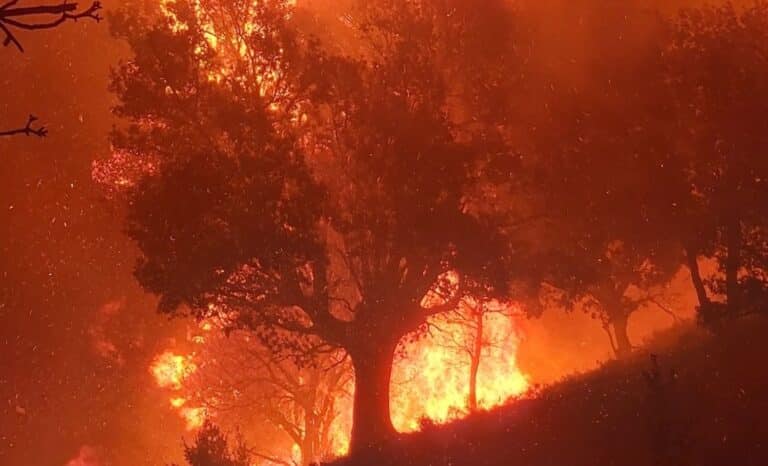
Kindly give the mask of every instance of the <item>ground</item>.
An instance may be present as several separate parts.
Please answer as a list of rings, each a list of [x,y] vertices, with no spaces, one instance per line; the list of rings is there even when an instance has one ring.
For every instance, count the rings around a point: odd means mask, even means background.
[[[338,461],[335,466],[422,466],[599,465],[633,466],[638,465],[766,465],[768,461],[768,375],[764,359],[768,352],[768,318],[754,317],[727,324],[716,336],[690,323],[660,334],[626,361],[612,362],[592,372],[572,377],[542,389],[535,396],[514,402],[505,407],[444,426],[427,426],[423,432],[405,436],[367,455]]]

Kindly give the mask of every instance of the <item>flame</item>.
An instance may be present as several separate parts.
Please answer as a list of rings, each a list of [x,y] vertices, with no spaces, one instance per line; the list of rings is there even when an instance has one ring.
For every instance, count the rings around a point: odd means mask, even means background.
[[[181,416],[185,419],[186,423],[186,429],[189,431],[198,429],[202,426],[206,418],[205,412],[204,408],[196,407],[198,408],[182,408],[179,412]]]
[[[468,343],[475,337],[467,326],[446,316],[438,316],[431,320],[430,327],[440,329],[431,332],[425,339],[401,345],[402,359],[397,362],[393,370],[391,393],[391,411],[392,421],[396,429],[403,432],[420,430],[422,419],[440,424],[461,418],[471,413],[469,397],[471,356],[468,352]],[[476,395],[478,409],[488,409],[502,405],[510,399],[521,395],[527,391],[529,384],[526,377],[516,365],[516,353],[521,337],[514,318],[502,313],[489,313],[483,316],[483,346],[478,366]]]
[[[175,408],[179,408],[183,406],[186,402],[186,399],[182,397],[175,397],[170,400],[170,402],[171,406]]]
[[[166,351],[155,358],[150,368],[151,373],[153,374],[159,387],[177,390],[181,389],[184,378],[196,370],[196,366],[191,362],[189,357],[175,354],[169,351]]]
[[[174,408],[185,421],[187,430],[195,430],[203,425],[205,418],[205,409],[198,407],[186,407],[187,399],[177,394],[184,389],[184,380],[198,369],[192,361],[192,356],[185,356],[176,354],[170,351],[165,351],[155,358],[149,368],[158,387],[170,390],[175,393],[169,400],[170,405]]]
[[[429,321],[429,332],[422,338],[404,341],[399,347],[394,365],[390,390],[392,423],[399,432],[420,431],[425,421],[440,424],[463,418],[473,411],[469,398],[470,382],[471,352],[467,349],[477,336],[477,327],[473,327],[457,316],[467,316],[464,308],[464,314],[453,313],[434,317]],[[520,313],[508,304],[492,303],[482,315],[482,351],[476,377],[476,409],[485,410],[496,407],[524,394],[529,389],[529,381],[517,366],[516,353],[523,336],[517,318]],[[169,404],[185,420],[187,431],[201,427],[208,413],[202,407],[189,406],[189,398],[184,396],[185,380],[198,369],[194,351],[185,356],[167,350],[155,358],[150,368],[158,387],[172,391]],[[343,456],[348,452],[351,424],[352,396],[338,396],[339,415],[329,430],[330,450],[324,455]],[[294,444],[285,454],[286,461],[298,461],[301,457],[300,447]],[[208,341],[192,331],[188,338],[193,344],[204,345]],[[199,325],[199,330],[205,333],[215,330],[217,324],[205,321]],[[350,395],[354,389],[353,380],[345,392]]]

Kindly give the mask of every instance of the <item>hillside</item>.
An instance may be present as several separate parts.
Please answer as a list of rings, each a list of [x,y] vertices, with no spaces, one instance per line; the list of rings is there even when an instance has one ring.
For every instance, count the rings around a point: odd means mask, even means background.
[[[715,337],[690,325],[658,335],[628,361],[610,363],[593,372],[573,377],[541,390],[535,397],[518,401],[492,412],[482,413],[446,426],[426,426],[423,432],[407,435],[364,457],[349,458],[335,462],[334,466],[410,465],[415,466],[600,465],[768,465],[768,373],[764,359],[768,352],[768,319],[756,317],[735,322]],[[651,354],[657,355],[658,365],[653,365]]]

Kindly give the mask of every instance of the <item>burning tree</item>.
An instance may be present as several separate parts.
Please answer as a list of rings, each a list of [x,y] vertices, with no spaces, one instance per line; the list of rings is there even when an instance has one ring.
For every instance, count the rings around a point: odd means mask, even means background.
[[[513,334],[514,326],[499,325],[498,320],[511,320],[520,315],[520,310],[511,304],[488,299],[480,299],[469,296],[463,299],[457,308],[429,321],[430,332],[436,335],[437,344],[454,351],[458,357],[468,359],[469,363],[460,365],[467,368],[467,394],[467,407],[470,412],[477,411],[481,406],[478,400],[478,377],[484,357],[495,351],[508,352],[507,342],[511,339],[517,339],[519,335]],[[509,372],[508,377],[514,375]]]
[[[119,17],[114,28],[130,43],[135,56],[116,71],[113,87],[121,102],[115,112],[129,123],[112,138],[116,151],[159,160],[155,171],[138,182],[131,193],[128,232],[143,253],[135,274],[146,289],[160,295],[160,311],[174,313],[184,304],[198,317],[224,313],[235,327],[250,330],[275,354],[286,354],[305,362],[324,352],[344,349],[354,366],[355,385],[351,450],[358,451],[391,437],[389,389],[394,350],[404,335],[423,329],[427,317],[453,309],[461,299],[463,283],[472,278],[488,295],[507,292],[507,244],[493,222],[474,213],[468,195],[499,148],[481,134],[458,136],[446,111],[447,88],[439,70],[437,47],[429,17],[412,5],[390,5],[398,21],[391,21],[371,10],[355,25],[371,56],[366,60],[327,54],[315,41],[292,28],[290,6],[282,2],[230,2],[208,1],[166,3],[164,17]]]
[[[342,436],[335,435],[340,428],[339,416],[341,408],[347,406],[346,401],[351,395],[352,370],[341,355],[318,357],[314,367],[301,367],[289,360],[278,360],[249,332],[238,331],[226,336],[219,332],[209,331],[197,337],[200,341],[194,356],[196,370],[184,381],[185,391],[192,394],[186,401],[195,406],[200,406],[215,419],[232,419],[229,425],[248,420],[248,424],[270,424],[276,427],[290,439],[289,453],[253,449],[253,456],[279,463],[292,456],[301,464],[308,465],[345,453],[347,446]]]

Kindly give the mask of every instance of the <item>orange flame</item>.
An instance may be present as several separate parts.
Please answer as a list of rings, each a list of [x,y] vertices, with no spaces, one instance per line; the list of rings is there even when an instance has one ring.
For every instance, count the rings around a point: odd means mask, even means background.
[[[150,366],[150,371],[154,377],[156,383],[159,387],[171,390],[174,394],[169,401],[171,406],[176,409],[181,417],[185,420],[187,430],[194,430],[202,426],[205,419],[205,412],[203,408],[197,407],[186,407],[187,399],[176,394],[183,389],[184,380],[192,373],[197,370],[197,366],[193,363],[190,356],[186,356],[178,355],[170,351],[166,351],[156,357]]]
[[[431,331],[423,338],[402,343],[398,352],[400,356],[394,363],[391,389],[391,416],[395,428],[402,432],[418,431],[425,420],[439,424],[463,418],[472,411],[469,400],[471,355],[468,351],[466,343],[474,338],[476,330],[451,315],[434,317],[430,322]],[[516,352],[522,337],[514,312],[489,312],[483,315],[483,346],[476,378],[477,409],[487,410],[501,405],[525,393],[529,387],[528,379],[516,365]],[[172,391],[169,403],[185,421],[187,430],[194,430],[202,426],[207,414],[204,408],[189,406],[188,398],[183,395],[185,379],[199,368],[194,362],[195,352],[186,356],[167,351],[156,357],[150,368],[158,386]],[[330,429],[331,451],[326,454],[341,456],[348,452],[351,421],[352,399],[347,395],[337,400],[340,411],[339,416]],[[288,461],[300,457],[299,445],[295,445],[284,455]],[[194,344],[205,345],[207,340],[193,333],[188,337]],[[207,321],[200,325],[201,332],[210,332],[214,326]],[[352,393],[355,387],[349,387],[346,393]],[[496,303],[497,309],[504,306]]]
[[[441,316],[433,319],[431,325],[440,329],[432,332],[422,340],[402,345],[403,359],[396,363],[393,372],[391,414],[394,427],[403,432],[419,430],[422,419],[442,424],[465,416],[471,412],[469,400],[471,356],[466,341],[475,337],[470,328],[447,317]],[[501,313],[490,313],[484,316],[483,343],[477,374],[477,405],[479,409],[489,409],[503,404],[508,400],[524,393],[528,388],[528,380],[516,365],[516,353],[520,338],[514,319]]]

